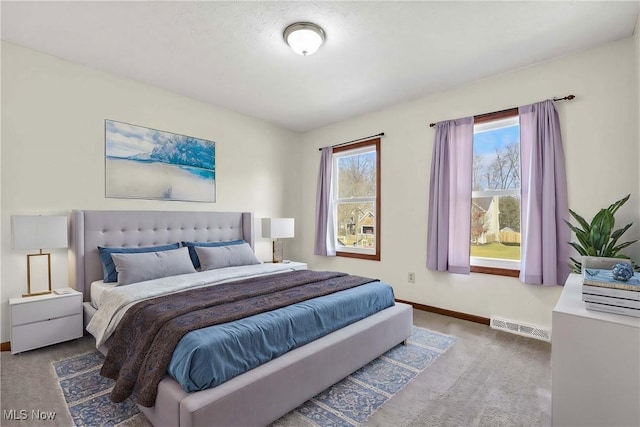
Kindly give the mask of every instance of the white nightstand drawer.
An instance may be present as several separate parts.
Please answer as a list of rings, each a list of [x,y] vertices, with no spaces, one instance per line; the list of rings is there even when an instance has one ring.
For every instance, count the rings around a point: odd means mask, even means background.
[[[68,316],[41,322],[12,327],[11,348],[11,353],[17,353],[81,337],[83,336],[83,327],[82,314],[75,314],[77,315]]]
[[[28,324],[77,314],[82,314],[82,295],[78,293],[68,295],[42,298],[40,297],[28,297],[17,303],[11,305],[11,320],[13,326]]]

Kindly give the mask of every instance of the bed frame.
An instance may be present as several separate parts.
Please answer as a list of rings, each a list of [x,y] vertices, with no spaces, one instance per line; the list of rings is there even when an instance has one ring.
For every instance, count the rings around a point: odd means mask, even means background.
[[[411,334],[412,310],[409,305],[396,303],[396,305],[289,352],[269,362],[211,389],[190,393],[185,392],[174,379],[167,376],[160,382],[155,407],[139,407],[155,427],[230,426],[264,426],[276,420],[326,388],[334,384],[396,345],[406,340]],[[96,246],[146,246],[173,243],[177,241],[217,241],[243,239],[254,247],[253,214],[248,212],[107,211],[89,211],[75,210],[71,212],[70,280],[73,287],[84,294],[85,326],[96,311],[90,304],[90,283],[101,279],[103,274]]]

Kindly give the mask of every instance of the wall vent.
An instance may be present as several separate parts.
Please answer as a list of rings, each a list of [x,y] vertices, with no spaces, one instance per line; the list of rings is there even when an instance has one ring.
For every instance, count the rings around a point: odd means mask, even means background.
[[[538,326],[526,324],[520,322],[498,318],[491,317],[490,322],[490,327],[493,329],[501,330],[515,334],[541,340],[548,342],[551,342],[551,329],[545,328]]]

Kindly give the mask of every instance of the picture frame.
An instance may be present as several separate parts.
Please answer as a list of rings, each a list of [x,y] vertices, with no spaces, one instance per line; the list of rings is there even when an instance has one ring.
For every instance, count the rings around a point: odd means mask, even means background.
[[[126,123],[113,120],[105,119],[105,198],[128,198],[173,201],[216,202],[215,147],[214,141]]]

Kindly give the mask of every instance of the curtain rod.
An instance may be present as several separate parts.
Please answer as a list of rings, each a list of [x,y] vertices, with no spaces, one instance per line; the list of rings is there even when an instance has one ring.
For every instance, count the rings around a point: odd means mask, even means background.
[[[373,135],[366,137],[360,138],[346,142],[337,144],[330,146],[333,148],[342,146],[369,139],[376,137],[381,137],[385,135],[383,131],[381,133],[374,135]],[[322,147],[317,150],[322,151]]]
[[[576,97],[573,95],[567,95],[567,96],[559,98],[555,98],[551,99],[554,101],[571,100],[572,100]],[[508,109],[502,110],[494,112],[482,114],[475,117],[481,116],[484,116],[493,114],[505,112],[513,109],[515,108],[512,108]],[[437,123],[430,123],[429,127],[435,127]]]

